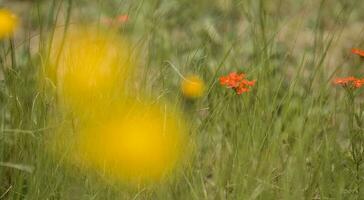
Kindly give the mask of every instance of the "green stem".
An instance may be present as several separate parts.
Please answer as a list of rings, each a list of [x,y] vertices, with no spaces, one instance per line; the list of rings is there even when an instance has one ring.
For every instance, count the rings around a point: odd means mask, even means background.
[[[357,199],[361,198],[360,197],[360,186],[361,188],[360,172],[361,158],[359,158],[360,156],[360,146],[358,150],[357,141],[355,127],[355,98],[354,91],[350,89],[347,90],[348,96],[348,107],[349,127],[350,140],[351,154],[352,160],[354,161],[355,167],[355,171],[356,187],[355,192],[358,198]]]
[[[11,60],[12,68],[14,71],[16,68],[16,62],[15,47],[14,41],[11,37],[9,40],[10,46],[11,56]]]

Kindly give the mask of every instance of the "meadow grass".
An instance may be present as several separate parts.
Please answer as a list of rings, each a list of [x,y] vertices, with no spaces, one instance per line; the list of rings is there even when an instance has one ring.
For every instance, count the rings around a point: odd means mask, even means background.
[[[356,131],[363,139],[363,97],[359,94],[354,101],[347,101],[345,90],[332,84],[333,77],[354,75],[360,77],[363,72],[363,60],[349,53],[352,47],[364,48],[364,2],[359,0],[294,0],[196,0],[103,0],[52,0],[48,1],[0,1],[4,6],[12,8],[22,19],[21,27],[14,38],[0,41],[0,199],[216,199],[364,199],[364,165],[354,161],[351,156],[351,132]],[[190,123],[190,134],[196,144],[195,153],[184,168],[166,183],[135,188],[106,179],[92,172],[66,165],[67,150],[57,157],[46,151],[49,139],[57,127],[71,122],[59,113],[55,88],[45,76],[43,67],[48,61],[54,32],[60,29],[67,32],[69,24],[87,24],[100,25],[100,19],[105,16],[114,16],[119,14],[129,14],[129,21],[118,30],[132,42],[138,55],[138,68],[131,80],[129,92],[141,96],[146,94],[156,101],[163,98],[183,108]],[[218,84],[218,77],[234,71],[247,73],[249,79],[258,80],[250,92],[239,96]],[[203,78],[207,86],[204,97],[192,102],[184,100],[180,91],[181,75],[197,74]]]

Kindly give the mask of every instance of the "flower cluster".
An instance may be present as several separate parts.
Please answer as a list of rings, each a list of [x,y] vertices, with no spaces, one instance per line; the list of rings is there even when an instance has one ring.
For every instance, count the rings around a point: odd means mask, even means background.
[[[224,76],[220,77],[220,83],[222,86],[226,86],[228,88],[234,89],[237,94],[240,95],[246,92],[248,92],[250,91],[250,87],[254,86],[256,81],[255,80],[251,81],[245,79],[245,74],[243,73],[237,74],[239,73],[233,72],[228,75],[229,76]]]
[[[364,50],[353,48],[352,51],[352,53],[358,55],[362,57],[364,57]]]
[[[339,85],[345,87],[343,88],[352,89],[356,89],[361,88],[364,84],[364,78],[361,79],[351,76],[350,77],[338,78],[335,79],[333,83],[336,85]],[[355,48],[354,47],[351,51],[352,53],[361,56],[359,57],[364,57],[364,50],[359,49]]]
[[[129,16],[125,14],[120,14],[122,15],[119,15],[113,18],[108,17],[102,18],[102,21],[101,19],[102,24],[109,26],[119,27],[124,25],[125,24],[129,21]]]
[[[343,86],[343,87],[356,89],[362,87],[364,84],[364,79],[360,79],[350,76],[352,77],[341,78],[337,78],[334,80],[334,84]]]

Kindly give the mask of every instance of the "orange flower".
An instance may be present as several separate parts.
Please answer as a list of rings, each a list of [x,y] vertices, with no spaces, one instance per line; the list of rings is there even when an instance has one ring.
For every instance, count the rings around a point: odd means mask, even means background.
[[[250,91],[250,87],[254,86],[254,85],[256,81],[250,81],[246,79],[245,78],[245,74],[243,73],[239,74],[235,72],[233,72],[228,75],[229,76],[224,76],[220,77],[220,84],[223,86],[227,86],[225,87],[234,89],[237,94],[240,95],[246,92],[248,92]]]
[[[364,79],[358,79],[354,77],[350,76],[352,77],[338,78],[337,77],[334,81],[334,84],[343,86],[344,87],[355,89],[357,89],[363,86],[364,84]]]
[[[364,57],[364,50],[353,48],[352,51],[352,53],[358,55],[362,57]]]
[[[117,22],[122,24],[127,22],[129,20],[129,16],[127,15],[118,15],[116,18],[116,20]]]
[[[224,86],[227,86],[229,88],[233,88],[238,87],[240,82],[242,81],[245,76],[245,74],[241,73],[240,75],[235,72],[233,72],[228,75],[229,76],[223,77],[225,76],[220,77],[220,84]]]
[[[127,15],[119,15],[114,18],[106,18],[102,19],[102,23],[109,26],[121,26],[128,22],[129,18],[129,16]]]

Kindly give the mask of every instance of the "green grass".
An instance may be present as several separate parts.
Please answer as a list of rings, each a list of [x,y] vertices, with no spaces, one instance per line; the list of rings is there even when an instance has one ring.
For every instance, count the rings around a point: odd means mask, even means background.
[[[358,95],[355,103],[356,123],[351,121],[350,106],[347,102],[343,88],[332,86],[332,78],[352,75],[362,77],[364,61],[349,53],[352,47],[364,48],[364,2],[359,0],[272,0],[122,0],[87,1],[83,0],[52,0],[48,1],[0,1],[0,5],[9,6],[22,17],[21,28],[13,40],[0,40],[0,177],[0,199],[214,199],[364,199],[364,164],[359,165],[352,160],[350,145],[352,131],[358,132],[358,149],[364,146],[364,130],[362,125],[363,95]],[[129,38],[139,53],[138,71],[133,78],[133,94],[147,94],[156,100],[160,97],[183,107],[185,103],[179,91],[180,77],[170,64],[174,65],[183,75],[198,74],[203,77],[208,88],[204,97],[189,105],[186,115],[191,122],[190,134],[195,140],[197,148],[193,157],[178,176],[161,185],[136,188],[113,182],[90,172],[65,164],[67,153],[57,158],[44,150],[56,128],[69,121],[58,113],[54,87],[41,88],[38,83],[46,80],[42,68],[50,48],[47,44],[52,39],[53,31],[71,24],[84,23],[98,24],[101,16],[113,16],[127,13],[131,19],[119,32]],[[218,77],[233,71],[246,72],[250,79],[256,79],[257,83],[251,92],[238,96],[218,84]],[[59,116],[59,120],[49,120],[54,115]]]

